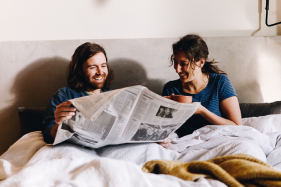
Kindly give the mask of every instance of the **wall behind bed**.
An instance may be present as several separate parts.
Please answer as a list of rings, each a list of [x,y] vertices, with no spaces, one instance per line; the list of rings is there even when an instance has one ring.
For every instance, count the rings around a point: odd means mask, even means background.
[[[160,94],[165,81],[178,78],[173,69],[169,65],[169,57],[171,53],[171,44],[186,33],[198,33],[205,38],[210,50],[210,58],[220,62],[218,66],[227,72],[236,89],[240,102],[268,102],[280,100],[280,89],[281,51],[281,36],[277,36],[281,31],[280,26],[270,28],[264,25],[265,8],[265,0],[259,1],[255,0],[243,1],[206,0],[196,1],[178,0],[174,1],[162,0],[151,1],[147,0],[137,2],[126,0],[113,1],[105,0],[86,0],[82,2],[77,0],[65,0],[59,1],[53,0],[41,2],[34,0],[13,0],[0,2],[0,86],[0,154],[4,152],[11,144],[19,138],[19,123],[16,109],[20,106],[46,106],[54,92],[65,84],[65,70],[72,54],[77,46],[87,41],[99,43],[104,46],[108,54],[110,64],[116,72],[116,79],[113,83],[113,89],[137,84],[141,84]],[[276,0],[270,2],[269,23],[281,21],[280,9],[281,3]],[[259,8],[262,4],[262,20],[259,19]]]

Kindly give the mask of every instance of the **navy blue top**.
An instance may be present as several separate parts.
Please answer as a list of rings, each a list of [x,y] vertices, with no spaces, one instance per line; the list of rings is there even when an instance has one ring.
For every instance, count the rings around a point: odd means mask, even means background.
[[[90,95],[88,93],[84,91],[80,92],[75,91],[77,90],[72,89],[69,87],[64,87],[60,89],[53,95],[53,96],[50,103],[49,104],[45,113],[42,124],[41,129],[44,139],[45,142],[48,143],[53,143],[54,141],[53,137],[51,135],[50,131],[52,126],[56,125],[54,113],[56,109],[56,106],[71,99],[77,98]],[[110,89],[102,89],[102,92],[110,91]]]
[[[196,94],[190,94],[183,91],[182,83],[181,83],[180,79],[172,81],[170,81],[164,85],[162,96],[170,96],[170,94],[192,96],[192,102],[201,102],[201,105],[210,111],[219,116],[224,117],[221,112],[219,104],[223,100],[233,96],[237,96],[234,88],[229,79],[226,75],[220,74],[211,73],[209,76],[209,81],[206,87],[200,92]],[[194,131],[206,125],[211,124],[206,120],[199,114],[194,114],[176,131],[180,138],[181,137],[190,134]]]

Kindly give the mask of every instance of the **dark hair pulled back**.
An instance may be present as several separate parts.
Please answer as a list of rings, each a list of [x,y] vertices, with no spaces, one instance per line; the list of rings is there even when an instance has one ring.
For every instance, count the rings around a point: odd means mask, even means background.
[[[194,34],[190,34],[183,37],[177,42],[172,45],[173,53],[170,58],[171,60],[171,65],[175,64],[174,63],[174,57],[177,53],[182,52],[186,54],[189,61],[192,69],[195,69],[196,63],[197,62],[202,58],[206,59],[205,60],[205,64],[202,68],[202,72],[207,74],[213,73],[222,74],[226,74],[226,73],[219,69],[214,60],[210,61],[207,61],[209,53],[208,48],[206,42],[198,35]]]

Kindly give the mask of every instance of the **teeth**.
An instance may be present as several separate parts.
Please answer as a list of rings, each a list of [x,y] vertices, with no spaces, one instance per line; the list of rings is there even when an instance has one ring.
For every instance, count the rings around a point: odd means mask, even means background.
[[[96,80],[101,80],[103,78],[101,77],[99,78],[93,78]]]

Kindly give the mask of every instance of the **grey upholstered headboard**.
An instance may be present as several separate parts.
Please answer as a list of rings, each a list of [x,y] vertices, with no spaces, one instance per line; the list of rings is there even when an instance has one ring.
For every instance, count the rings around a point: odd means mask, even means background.
[[[240,107],[242,116],[242,118],[253,117],[263,116],[273,114],[281,114],[281,101],[275,101],[277,102],[267,103],[240,103]]]
[[[20,134],[21,136],[27,133],[35,131],[40,131],[41,127],[41,123],[45,113],[46,107],[19,107],[18,110],[20,125]],[[277,102],[267,103],[240,103],[240,107],[242,116],[242,118],[253,117],[263,116],[273,114],[281,114],[281,101],[275,101]]]

